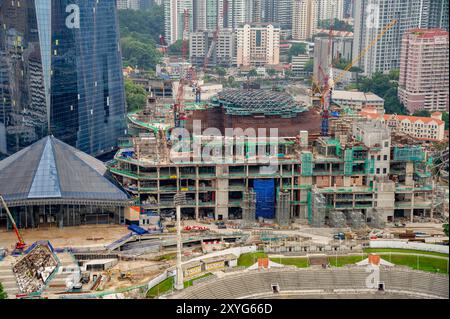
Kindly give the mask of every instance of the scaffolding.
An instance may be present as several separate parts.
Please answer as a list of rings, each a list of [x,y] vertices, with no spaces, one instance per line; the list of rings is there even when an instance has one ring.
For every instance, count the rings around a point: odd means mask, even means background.
[[[329,226],[336,228],[342,228],[346,227],[346,218],[343,212],[341,211],[331,211],[329,214]]]
[[[352,228],[359,229],[365,227],[366,223],[364,214],[360,211],[351,211],[349,215],[349,216],[351,223]]]
[[[288,226],[290,223],[290,207],[291,209],[290,200],[290,193],[288,192],[278,192],[277,205],[276,219],[278,224],[281,226]]]
[[[353,149],[347,149],[346,151],[345,149],[344,162],[344,172],[345,176],[352,176],[353,172]]]
[[[425,152],[421,149],[423,148],[415,146],[413,147],[402,147],[404,148],[395,147],[394,152],[394,160],[397,161],[407,161],[420,162],[425,160]]]
[[[311,197],[311,207],[310,222],[311,226],[316,227],[321,227],[325,226],[325,218],[327,213],[326,202],[325,196],[315,191],[311,192],[309,192],[309,193]]]
[[[302,152],[301,159],[301,175],[305,177],[308,177],[313,175],[313,167],[312,163],[313,161],[313,157],[311,152]]]
[[[280,116],[284,118],[295,118],[299,114],[307,111],[307,109],[296,102],[291,95],[286,93],[267,90],[252,90],[228,89],[219,93],[216,98],[211,99],[212,105],[224,107],[227,114],[232,115],[245,116],[257,114],[262,114],[270,116]]]
[[[254,223],[256,219],[256,193],[252,190],[248,190],[243,193],[243,205],[242,216],[245,224],[246,223]]]

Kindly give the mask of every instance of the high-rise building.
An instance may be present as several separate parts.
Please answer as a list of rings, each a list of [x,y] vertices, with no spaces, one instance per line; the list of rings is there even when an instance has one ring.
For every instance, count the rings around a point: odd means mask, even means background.
[[[206,30],[207,28],[207,10],[208,0],[193,0],[193,31],[197,31]]]
[[[0,152],[10,154],[17,151],[50,134],[79,149],[92,155],[99,155],[110,151],[117,146],[118,138],[125,134],[125,102],[116,5],[115,1],[77,0],[31,0],[27,1],[0,1],[0,89]]]
[[[341,20],[343,20],[344,16],[344,0],[317,0],[316,11],[317,9],[317,16],[318,22],[326,20],[336,19]]]
[[[245,25],[236,29],[237,55],[237,66],[256,66],[275,65],[279,64],[280,54],[280,28],[270,24],[269,25],[257,24],[245,24]]]
[[[144,10],[149,9],[154,2],[152,1],[154,0],[117,0],[117,9],[122,10],[128,10],[126,9],[135,10]]]
[[[193,9],[193,0],[165,0],[163,4],[164,4],[164,9],[165,37],[166,41],[169,45],[174,43],[179,40],[183,40],[184,27],[185,23],[185,12],[187,12],[189,21],[189,32],[193,31],[194,26]]]
[[[262,20],[267,23],[275,23],[279,24],[282,29],[292,29],[292,12],[293,0],[262,0]]]
[[[312,37],[316,30],[317,25],[317,21],[316,0],[294,0],[293,10],[292,27],[292,38],[295,40],[306,40]]]
[[[423,109],[430,111],[443,111],[449,108],[449,33],[441,29],[413,29],[404,34],[402,42],[399,85],[399,97],[411,113]]]
[[[203,66],[206,57],[212,45],[214,46],[211,52],[211,56],[209,57],[208,66],[218,66],[231,67],[234,61],[235,53],[235,35],[232,29],[228,28],[229,29],[222,29],[218,35],[215,43],[213,44],[214,40],[214,31],[202,31],[192,32],[190,35],[190,57],[192,65]]]
[[[355,15],[354,30],[354,49],[353,56],[357,56],[376,39],[383,29],[390,23],[397,19],[396,24],[370,48],[356,66],[360,67],[363,71],[364,75],[369,76],[376,72],[381,72],[386,73],[393,69],[398,69],[400,65],[400,48],[403,34],[408,30],[415,28],[431,28],[438,27],[446,20],[448,29],[448,0],[444,1],[440,6],[436,6],[436,0],[423,0],[419,1],[411,0],[366,0],[364,1],[356,1],[354,4]]]

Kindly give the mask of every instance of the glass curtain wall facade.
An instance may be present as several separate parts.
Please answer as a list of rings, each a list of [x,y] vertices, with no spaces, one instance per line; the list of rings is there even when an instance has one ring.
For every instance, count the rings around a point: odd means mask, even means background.
[[[59,139],[91,155],[100,155],[116,148],[118,137],[125,135],[125,102],[118,26],[115,1],[79,0],[46,0],[8,1],[0,0],[0,153],[11,154],[29,145],[50,133]]]

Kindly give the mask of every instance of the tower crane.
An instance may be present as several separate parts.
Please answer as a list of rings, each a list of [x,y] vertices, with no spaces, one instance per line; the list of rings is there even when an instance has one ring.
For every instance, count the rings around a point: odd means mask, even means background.
[[[15,247],[16,251],[23,251],[23,250],[26,246],[26,245],[23,239],[12,215],[9,209],[3,196],[0,193],[0,200],[2,203],[2,204],[6,211],[8,217],[11,223],[15,233],[18,240]]]
[[[329,108],[331,104],[332,95],[332,91],[335,83],[339,82],[351,68],[363,58],[370,49],[393,27],[398,23],[398,19],[393,19],[389,24],[385,26],[375,39],[371,41],[367,47],[353,60],[348,64],[342,72],[335,78],[334,77],[332,69],[332,47],[333,31],[332,26],[330,31],[329,50],[329,75],[325,75],[323,79],[323,85],[321,90],[320,87],[320,83],[313,78],[313,82],[317,88],[313,89],[313,93],[319,91],[321,96],[322,122],[321,126],[322,136],[328,136],[329,112]]]

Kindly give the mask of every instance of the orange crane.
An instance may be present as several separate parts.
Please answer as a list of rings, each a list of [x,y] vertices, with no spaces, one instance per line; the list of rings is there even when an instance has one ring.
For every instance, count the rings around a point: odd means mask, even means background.
[[[0,193],[0,199],[6,211],[8,218],[9,218],[15,233],[18,240],[15,247],[17,248],[14,248],[18,251],[23,251],[26,246],[22,236],[21,235],[13,217],[2,195]]]

